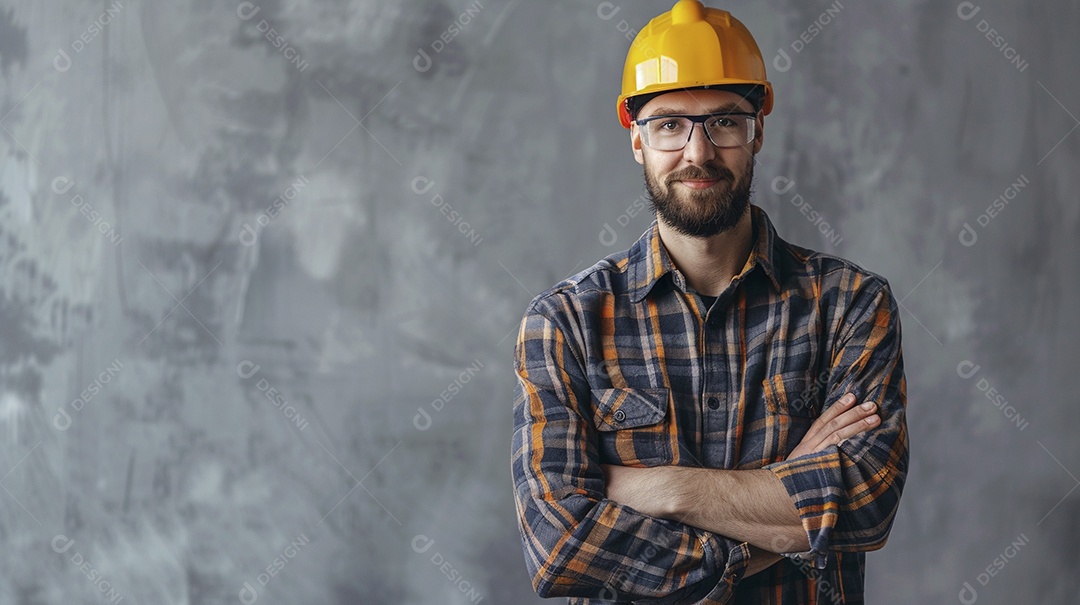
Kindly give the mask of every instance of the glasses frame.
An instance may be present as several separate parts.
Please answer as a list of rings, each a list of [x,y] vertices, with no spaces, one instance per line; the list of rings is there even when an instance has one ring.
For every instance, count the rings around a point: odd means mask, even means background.
[[[733,148],[745,146],[753,141],[756,136],[756,123],[757,113],[749,112],[734,112],[724,111],[715,113],[694,115],[686,114],[664,114],[633,120],[640,127],[645,127],[649,122],[669,118],[686,118],[692,122],[687,138],[680,147],[673,149],[663,149],[657,151],[678,151],[685,148],[693,134],[695,125],[700,124],[707,140],[717,148]],[[748,127],[748,140],[741,144],[721,146],[715,142],[704,125],[705,121],[718,116],[723,117],[733,116],[750,118],[754,119],[755,125],[752,129]],[[656,149],[646,141],[648,134],[642,136],[642,143],[651,148]]]

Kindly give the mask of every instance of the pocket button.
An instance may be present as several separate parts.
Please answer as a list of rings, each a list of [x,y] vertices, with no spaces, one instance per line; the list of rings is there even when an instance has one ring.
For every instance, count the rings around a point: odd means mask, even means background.
[[[614,461],[625,466],[653,466],[671,464],[673,460],[675,434],[673,430],[673,421],[668,412],[672,404],[670,389],[662,387],[629,388],[592,388],[593,422],[598,438],[597,444],[600,460],[606,462]]]

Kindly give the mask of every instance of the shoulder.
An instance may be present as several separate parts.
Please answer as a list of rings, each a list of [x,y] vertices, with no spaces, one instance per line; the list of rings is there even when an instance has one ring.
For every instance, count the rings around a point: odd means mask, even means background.
[[[793,287],[813,290],[818,297],[834,297],[839,301],[850,300],[856,297],[862,298],[868,295],[875,298],[883,293],[891,297],[891,288],[887,278],[849,259],[837,255],[819,251],[796,245],[777,237],[774,253],[778,271],[787,280],[791,280]]]
[[[541,314],[551,319],[556,319],[570,315],[575,315],[588,306],[590,301],[625,288],[629,263],[629,250],[624,250],[602,258],[592,265],[561,280],[533,297],[526,308],[526,314]]]

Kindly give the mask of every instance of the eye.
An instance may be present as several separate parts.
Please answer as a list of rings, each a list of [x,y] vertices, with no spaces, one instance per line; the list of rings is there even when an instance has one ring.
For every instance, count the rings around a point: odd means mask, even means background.
[[[658,128],[662,130],[671,131],[675,131],[681,129],[681,121],[676,119],[666,119],[664,120],[658,120]]]
[[[736,126],[737,122],[732,118],[724,116],[717,116],[709,120],[708,125],[709,129],[716,128],[731,128]]]

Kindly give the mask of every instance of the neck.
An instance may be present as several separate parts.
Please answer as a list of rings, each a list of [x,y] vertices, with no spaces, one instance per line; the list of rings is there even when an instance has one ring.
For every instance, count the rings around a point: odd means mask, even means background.
[[[676,231],[661,218],[658,222],[660,237],[672,261],[686,279],[690,287],[700,294],[708,296],[719,296],[744,266],[749,256],[753,238],[751,212],[750,207],[733,229],[707,237],[692,237]]]

